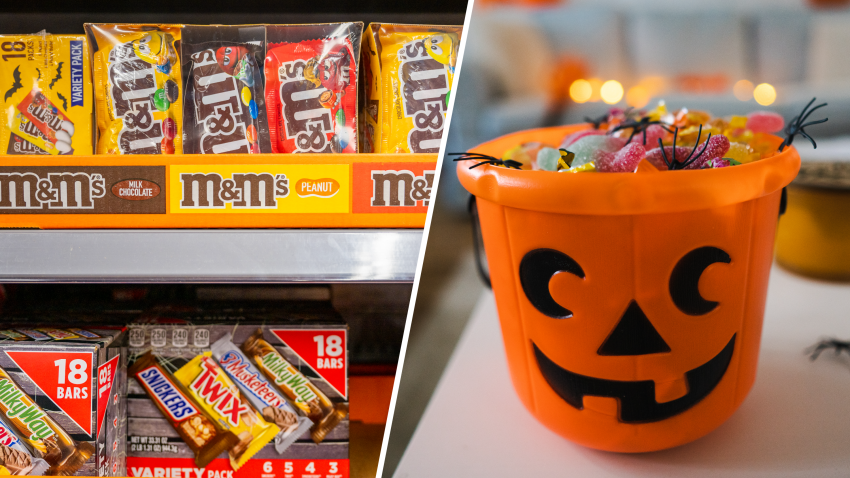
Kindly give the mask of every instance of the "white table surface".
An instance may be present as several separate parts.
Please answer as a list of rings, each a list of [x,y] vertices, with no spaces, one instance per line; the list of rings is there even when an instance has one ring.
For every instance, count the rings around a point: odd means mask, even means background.
[[[812,363],[803,351],[826,335],[850,340],[850,286],[803,279],[774,266],[770,281],[758,375],[753,390],[740,408],[727,422],[706,437],[674,449],[646,454],[618,454],[591,450],[572,443],[549,431],[528,413],[517,398],[509,378],[493,297],[489,292],[482,296],[397,470],[395,477],[618,477],[625,476],[648,477],[759,477],[772,476],[795,477],[850,476],[850,359],[837,359],[829,351]]]

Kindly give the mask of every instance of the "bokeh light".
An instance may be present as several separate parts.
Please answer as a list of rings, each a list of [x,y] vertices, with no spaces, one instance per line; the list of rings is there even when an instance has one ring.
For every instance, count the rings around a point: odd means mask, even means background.
[[[744,79],[737,81],[733,87],[733,93],[736,98],[741,101],[748,101],[752,99],[754,91],[754,86],[752,82],[748,80]]]
[[[630,88],[629,89],[626,94],[626,103],[630,106],[636,108],[642,108],[649,103],[651,96],[649,91],[645,86],[637,85]]]
[[[601,87],[600,94],[603,101],[608,104],[616,104],[623,98],[624,90],[621,84],[615,80],[607,80]]]
[[[588,81],[591,87],[592,91],[589,101],[593,102],[597,102],[601,100],[601,88],[603,84],[602,80],[598,78],[589,78]]]
[[[570,85],[569,92],[570,98],[577,103],[585,103],[591,98],[592,92],[591,84],[586,79],[577,79]]]
[[[774,103],[776,96],[776,92],[775,88],[771,85],[767,83],[761,83],[755,87],[753,95],[757,103],[763,106],[768,106]]]

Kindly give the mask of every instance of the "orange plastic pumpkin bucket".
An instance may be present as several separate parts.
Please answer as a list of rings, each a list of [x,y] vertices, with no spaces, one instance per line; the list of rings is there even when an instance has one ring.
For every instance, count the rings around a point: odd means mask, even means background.
[[[793,146],[772,157],[744,165],[717,169],[658,172],[561,174],[554,172],[513,170],[488,165],[469,170],[473,162],[461,161],[457,168],[462,185],[476,197],[481,229],[513,384],[524,405],[541,422],[564,437],[588,447],[617,452],[645,452],[673,447],[698,439],[723,423],[740,406],[754,382],[781,189],[792,181],[801,164]],[[517,144],[534,140],[557,145],[566,134],[588,127],[584,125],[531,130],[508,135],[476,147],[473,151],[498,157]]]

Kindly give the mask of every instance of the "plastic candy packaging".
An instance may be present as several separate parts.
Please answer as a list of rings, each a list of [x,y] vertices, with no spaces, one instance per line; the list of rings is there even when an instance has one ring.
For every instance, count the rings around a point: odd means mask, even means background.
[[[311,428],[312,424],[311,420],[299,412],[263,377],[259,371],[240,349],[232,341],[232,336],[228,333],[211,346],[212,354],[233,382],[237,384],[243,395],[263,416],[268,421],[274,423],[280,428],[280,432],[275,439],[275,448],[278,453],[282,453],[301,436]]]
[[[84,36],[74,35],[54,35],[43,33],[32,35],[0,35],[3,57],[0,63],[0,82],[3,86],[3,107],[0,111],[0,150],[10,155],[57,154],[87,155],[92,153],[92,129],[91,125],[92,99],[89,63],[88,42]]]
[[[311,430],[312,439],[316,443],[323,441],[324,437],[344,419],[348,412],[347,404],[343,403],[335,404],[307,378],[283,357],[273,346],[263,339],[261,328],[242,344],[242,351],[253,359],[257,366],[293,403],[297,407],[305,413],[315,424]]]
[[[206,413],[190,395],[185,386],[163,367],[155,356],[148,352],[135,361],[128,371],[128,375],[134,377],[150,396],[163,415],[195,454],[195,464],[200,467],[205,467],[222,452],[232,450],[241,440]]]
[[[185,86],[184,123],[185,138],[182,151],[187,154],[254,153],[271,153],[271,149],[264,96],[262,64],[264,57],[265,27],[261,26],[186,26],[182,28],[181,53],[183,80]]]
[[[176,44],[181,38],[180,25],[146,25],[86,24],[85,28],[93,47],[93,77],[96,105],[96,117],[99,133],[96,154],[183,154],[183,103],[181,67]]]
[[[265,97],[272,153],[357,153],[357,63],[363,23],[349,23],[304,25],[270,25],[266,27],[267,51],[264,68],[266,78]]]
[[[12,426],[8,423],[8,419],[4,416],[0,416],[0,462],[0,475],[43,475],[50,465],[43,459],[35,457],[34,453]]]
[[[212,357],[212,353],[208,351],[196,356],[174,373],[174,377],[184,386],[205,412],[217,422],[226,426],[229,431],[237,436],[239,440],[237,444],[228,450],[232,469],[237,470],[274,438],[280,430],[275,424],[266,422],[263,417],[242,395],[233,382]]]
[[[372,23],[366,30],[367,45],[363,50],[364,78],[364,124],[362,142],[362,152],[389,153],[438,153],[450,96],[462,27],[447,26],[382,24]]]

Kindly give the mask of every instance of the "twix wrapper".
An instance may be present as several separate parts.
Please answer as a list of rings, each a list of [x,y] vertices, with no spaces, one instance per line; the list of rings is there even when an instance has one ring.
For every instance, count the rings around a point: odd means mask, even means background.
[[[242,344],[242,350],[253,359],[258,367],[284,394],[292,403],[309,417],[314,423],[311,433],[311,437],[315,443],[320,443],[330,431],[334,428],[347,416],[348,408],[346,403],[335,404],[307,378],[291,364],[270,344],[263,337],[262,329],[259,329]]]
[[[282,453],[293,443],[311,428],[313,422],[296,409],[278,392],[276,387],[267,381],[246,355],[232,342],[232,334],[228,333],[211,346],[212,355],[232,381],[236,383],[245,398],[258,410],[262,412],[264,418],[268,421],[276,424],[281,431],[275,438],[275,448],[278,453]]]
[[[232,449],[240,441],[237,436],[223,428],[221,424],[207,415],[181,383],[165,370],[154,355],[149,352],[139,357],[127,373],[134,377],[146,391],[163,414],[190,448],[195,454],[195,462],[198,467],[205,467],[222,452]]]
[[[72,475],[85,464],[95,451],[94,445],[85,441],[78,443],[48,415],[18,386],[7,372],[0,367],[0,411],[19,437],[36,456],[43,459],[49,466],[45,475]]]
[[[3,104],[0,113],[0,153],[12,155],[53,155],[64,154],[87,155],[92,154],[92,97],[90,76],[88,43],[83,35],[54,35],[43,33],[32,35],[0,35],[1,56],[0,67],[0,81]]]
[[[445,123],[462,28],[458,26],[374,24],[369,25],[365,35],[369,44],[363,48],[364,78],[364,126],[361,151],[379,153],[438,153]]]
[[[180,40],[181,30],[180,25],[139,25],[85,24],[86,30],[96,51],[93,56],[93,79],[96,104],[96,119],[100,136],[97,143],[96,154],[182,154],[182,99],[181,72],[176,43]]]
[[[36,458],[32,449],[28,448],[15,429],[8,422],[0,413],[0,475],[43,475],[49,467],[48,463],[42,458]]]
[[[213,358],[211,352],[206,352],[195,357],[177,371],[173,376],[184,385],[203,410],[217,422],[225,425],[240,441],[228,451],[232,468],[236,471],[275,437],[280,430],[275,424],[266,422],[263,417],[242,395],[236,386]]]

